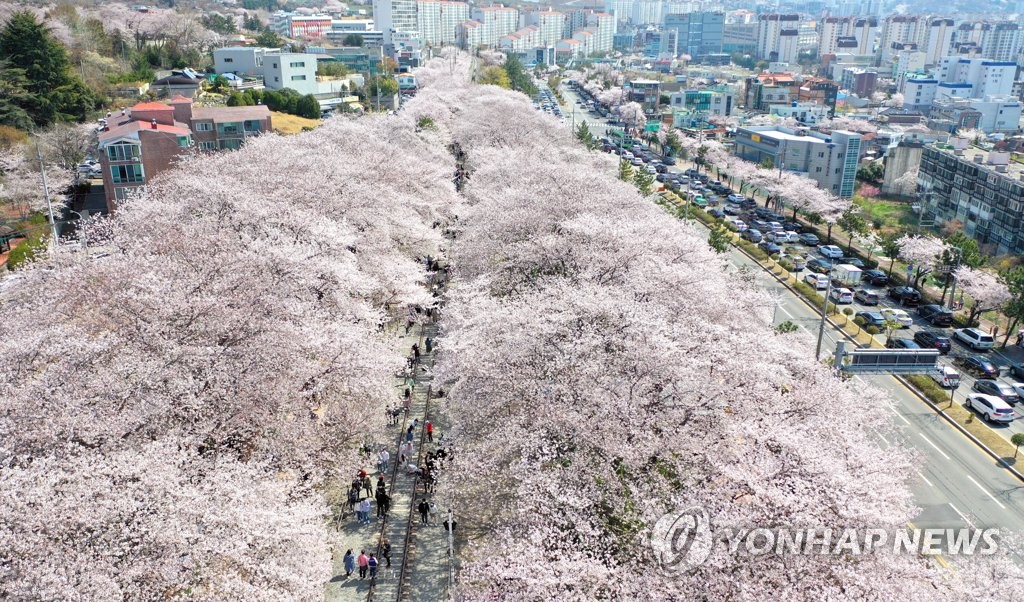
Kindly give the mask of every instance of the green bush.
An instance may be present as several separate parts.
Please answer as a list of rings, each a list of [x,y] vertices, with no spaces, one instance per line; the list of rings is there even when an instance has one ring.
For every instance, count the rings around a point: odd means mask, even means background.
[[[741,239],[737,244],[740,246],[742,250],[759,262],[764,262],[768,257],[768,255],[754,244],[746,240]]]
[[[874,335],[878,334],[882,331],[881,330],[878,326],[873,325],[869,325],[863,329],[869,334]]]
[[[780,267],[787,271],[792,272],[794,271],[794,267],[792,263],[784,259],[778,259],[778,263]]]
[[[7,264],[8,269],[15,270],[25,263],[34,259],[46,249],[46,244],[41,237],[33,237],[23,241],[9,253]]]
[[[948,403],[950,397],[950,393],[944,389],[933,379],[926,375],[908,375],[906,378],[918,391],[934,403]]]
[[[976,320],[972,323],[968,323],[968,316],[963,314],[955,314],[953,319],[955,328],[964,328],[975,327],[978,325],[978,321]]]
[[[824,297],[813,287],[802,281],[797,281],[793,286],[794,289],[804,297],[813,305],[817,308],[820,308],[824,302]]]

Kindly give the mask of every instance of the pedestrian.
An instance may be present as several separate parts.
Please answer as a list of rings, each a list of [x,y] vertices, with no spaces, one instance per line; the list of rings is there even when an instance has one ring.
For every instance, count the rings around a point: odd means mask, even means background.
[[[432,338],[428,337],[427,337],[425,341],[425,345],[426,353],[431,353],[433,348],[433,342]]]
[[[411,407],[411,402],[412,398],[410,397],[406,397],[404,401],[404,412],[406,416],[410,413]],[[397,425],[397,420],[396,423]]]
[[[366,555],[364,550],[361,550],[360,554],[357,559],[357,564],[358,566],[360,579],[365,579],[368,571],[368,558]]]
[[[378,493],[386,489],[386,484],[385,479],[382,473],[378,478],[376,485],[376,490]]]
[[[429,506],[428,502],[424,499],[420,503],[417,508],[421,516],[421,524],[428,524]]]
[[[1019,346],[1024,346],[1024,328],[1018,329],[1016,345]]]
[[[412,353],[415,361],[418,361],[420,357],[420,348],[417,342],[412,345]]]
[[[348,495],[348,502],[350,511],[354,510],[355,504],[359,501],[359,497],[360,488],[358,484],[354,482],[354,486],[350,488]]]
[[[378,455],[378,468],[379,472],[383,473],[388,471],[390,458],[390,453],[386,449],[382,448]],[[381,476],[381,480],[383,480],[383,476]]]
[[[433,443],[433,426],[431,421],[427,420],[425,424],[425,428],[428,441]]]
[[[408,318],[406,322],[405,329],[405,334],[408,335],[413,326],[414,322],[412,318]]]
[[[370,514],[371,506],[369,498],[360,501],[360,508],[362,515],[362,522],[365,524],[370,524]]]
[[[436,525],[436,518],[438,510],[436,502],[432,499],[429,503],[429,524]]]
[[[377,512],[376,516],[379,518],[385,517],[386,515],[385,507],[383,501],[387,496],[383,489],[380,489],[377,494],[376,498],[377,506]]]
[[[371,580],[375,578],[377,574],[379,563],[378,559],[376,558],[375,554],[371,553],[368,560],[369,575]]]
[[[384,538],[381,543],[380,547],[382,559],[383,557],[385,561],[387,569],[391,567],[391,545],[388,539]]]
[[[378,502],[379,510],[379,514],[382,518],[386,518],[391,506],[391,500],[390,496],[385,493],[379,498]]]
[[[457,527],[457,522],[453,517],[450,521],[447,517],[443,523],[444,528],[446,532],[450,532],[454,534]]]
[[[344,567],[346,572],[345,577],[348,578],[354,571],[356,566],[355,557],[352,550],[348,549],[344,556]]]
[[[411,443],[413,441],[414,435],[414,426],[410,425],[406,433],[406,441]]]

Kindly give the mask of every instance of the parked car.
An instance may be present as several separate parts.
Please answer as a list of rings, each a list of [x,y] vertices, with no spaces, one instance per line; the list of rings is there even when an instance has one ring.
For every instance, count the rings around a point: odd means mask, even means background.
[[[760,231],[753,228],[748,228],[742,232],[741,237],[751,242],[756,243],[760,242],[763,237]]]
[[[994,348],[995,340],[993,336],[976,328],[962,328],[954,330],[953,337],[972,349],[978,351],[988,350]]]
[[[926,322],[938,327],[947,327],[953,325],[953,312],[946,308],[940,305],[931,304],[927,304],[918,307],[917,312]]]
[[[672,166],[676,165],[676,161],[674,157],[666,155],[663,159],[663,162],[665,165]]]
[[[931,373],[931,377],[943,388],[948,389],[955,389],[959,386],[961,379],[960,374],[952,368],[948,366],[939,366],[935,372]]]
[[[788,242],[788,236],[785,232],[777,231],[770,231],[766,233],[765,238],[770,241],[774,243],[784,243]]]
[[[999,371],[995,364],[986,358],[976,355],[969,355],[965,356],[954,357],[954,363],[963,366],[965,370],[969,373],[982,378],[989,378],[996,379],[999,375]]]
[[[854,300],[864,305],[871,306],[875,306],[879,304],[880,300],[880,295],[876,292],[865,289],[857,289],[854,294]]]
[[[817,246],[820,241],[816,235],[812,233],[801,233],[800,236],[800,241],[804,244],[808,246]]]
[[[777,244],[771,240],[763,239],[757,246],[766,252],[769,256],[781,252],[781,247]]]
[[[849,304],[853,303],[854,297],[853,291],[847,288],[832,288],[829,297],[837,304]]]
[[[742,209],[738,205],[727,203],[722,210],[728,215],[738,216],[742,213]]]
[[[792,243],[800,243],[799,235],[796,231],[788,230],[784,233],[787,239],[783,242]]]
[[[733,193],[728,195],[727,199],[731,202],[738,203],[742,203],[746,198],[742,195]]]
[[[911,339],[903,338],[892,338],[887,341],[886,347],[894,349],[921,349],[921,347],[918,343]]]
[[[818,252],[824,257],[831,259],[839,259],[843,257],[843,253],[842,249],[835,245],[820,245],[818,248]]]
[[[922,298],[921,293],[912,287],[906,286],[898,286],[889,288],[888,297],[898,302],[902,305],[911,307],[916,306],[921,302]]]
[[[893,308],[883,308],[880,312],[885,319],[890,322],[894,322],[898,324],[900,328],[908,328],[913,325],[913,320],[907,312],[901,309]]]
[[[970,393],[967,398],[967,406],[976,412],[990,422],[1009,423],[1014,420],[1014,413],[1012,408],[1004,401],[997,397],[980,393]]]
[[[852,265],[859,268],[864,268],[865,266],[864,261],[857,257],[844,256],[837,262],[845,265]]]
[[[725,213],[721,209],[717,208],[711,208],[706,212],[710,215],[717,218],[721,218],[725,217]]]
[[[668,168],[665,164],[661,163],[655,163],[654,166],[658,174],[664,174],[668,172]]]
[[[828,286],[828,277],[822,274],[817,274],[812,272],[805,275],[804,280],[805,282],[813,287],[817,290],[825,290]]]
[[[1021,402],[1021,397],[1013,387],[1007,384],[1002,383],[994,379],[979,379],[974,382],[972,389],[981,393],[998,397],[1009,404],[1015,404]]]
[[[870,269],[864,271],[862,274],[862,281],[878,286],[883,286],[889,283],[888,275],[883,271],[879,269]]]
[[[862,318],[865,326],[874,326],[880,328],[884,327],[885,319],[882,314],[876,311],[863,311],[855,314],[855,318]]]
[[[808,270],[816,273],[825,274],[831,270],[832,264],[827,260],[820,258],[813,258],[807,262],[806,266]]]
[[[924,347],[937,349],[943,355],[948,354],[951,349],[951,341],[948,337],[941,333],[932,331],[923,330],[915,333],[914,340]]]

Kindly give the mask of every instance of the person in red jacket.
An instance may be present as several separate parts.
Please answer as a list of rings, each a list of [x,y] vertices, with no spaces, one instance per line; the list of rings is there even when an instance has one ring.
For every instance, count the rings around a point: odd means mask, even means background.
[[[427,420],[425,426],[427,437],[429,442],[433,442],[433,426],[431,421]]]

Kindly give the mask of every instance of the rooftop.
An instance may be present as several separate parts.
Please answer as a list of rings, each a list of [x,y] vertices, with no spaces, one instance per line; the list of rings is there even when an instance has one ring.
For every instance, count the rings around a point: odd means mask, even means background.
[[[176,122],[174,126],[157,123],[155,127],[150,121],[142,120],[134,120],[129,117],[122,117],[119,123],[111,124],[109,129],[99,133],[98,139],[101,145],[106,142],[112,141],[130,135],[135,134],[141,130],[148,130],[177,135],[191,135],[191,131],[187,125],[182,123]]]
[[[977,167],[993,173],[997,173],[1015,181],[1020,181],[1024,173],[1024,164],[1014,160],[1014,153],[998,151],[983,148],[971,145],[967,145],[961,149],[954,148],[958,146],[964,146],[962,139],[951,137],[949,144],[935,144],[930,147],[934,149],[968,163],[974,163]],[[1005,171],[1000,173],[997,169],[997,165],[1006,165]],[[1019,158],[1024,161],[1024,156]]]
[[[209,108],[205,107],[194,107],[192,111],[193,116],[193,120],[212,120],[219,123],[226,122],[233,122],[248,119],[263,119],[271,117],[269,107],[262,105],[256,105],[254,106],[216,107]]]

